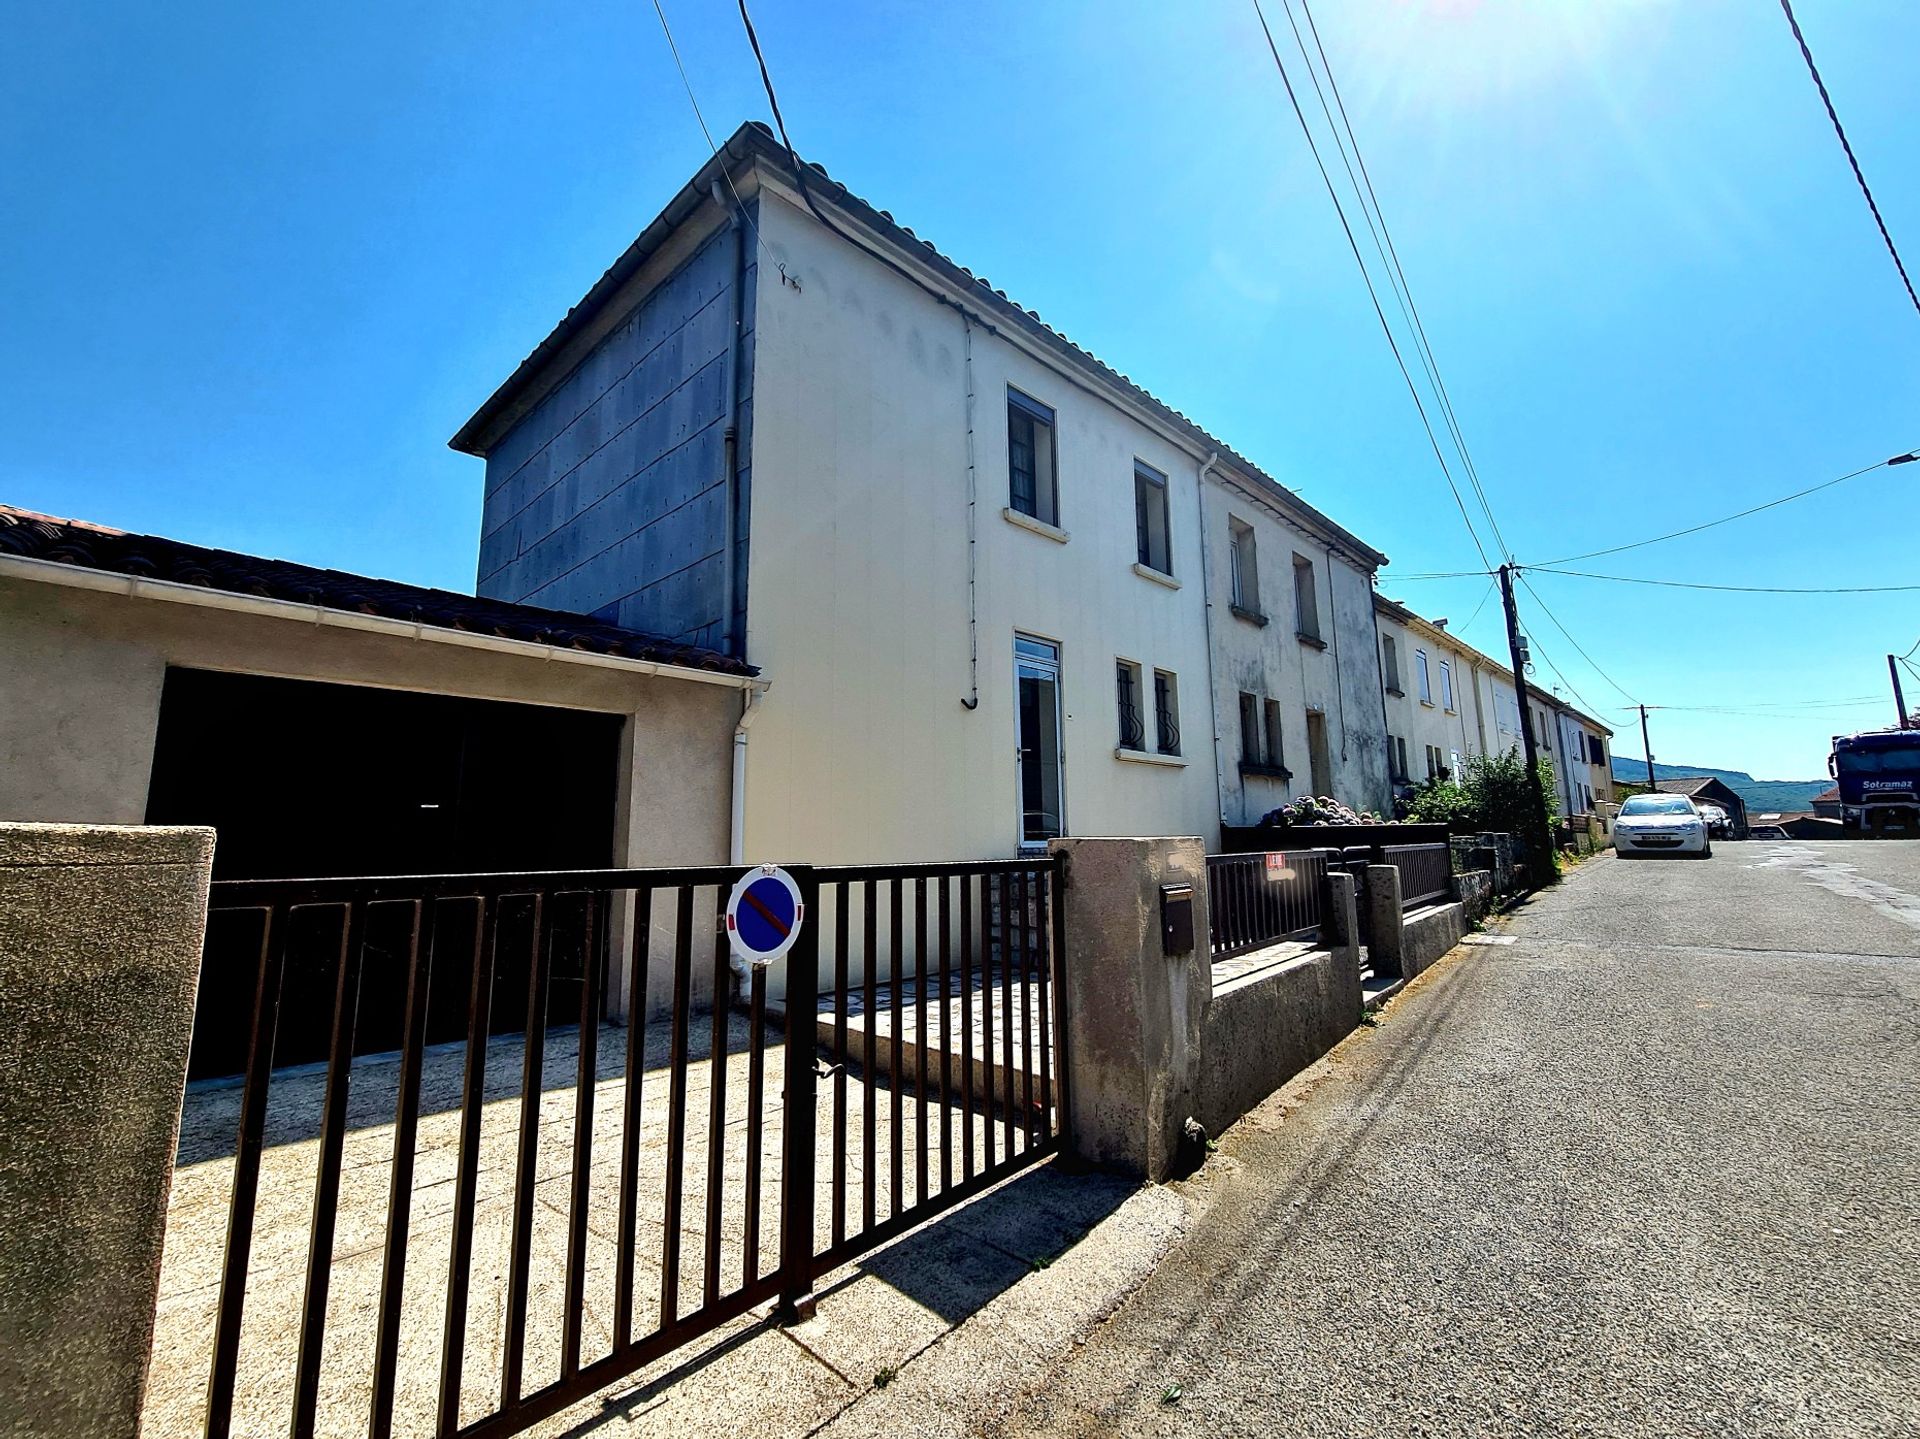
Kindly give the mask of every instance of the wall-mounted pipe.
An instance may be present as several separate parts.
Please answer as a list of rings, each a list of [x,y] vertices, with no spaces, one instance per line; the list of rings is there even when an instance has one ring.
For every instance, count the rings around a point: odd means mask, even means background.
[[[1216,690],[1213,627],[1214,596],[1216,589],[1211,569],[1211,552],[1205,495],[1205,485],[1218,460],[1218,450],[1211,452],[1198,468],[1196,492],[1202,563],[1201,584],[1203,599],[1203,621],[1206,646],[1209,709],[1212,717],[1213,756],[1216,775],[1216,800],[1222,825],[1228,822],[1225,794],[1226,777],[1221,761],[1221,698]],[[1243,781],[1242,809],[1243,819],[1245,812]]]
[[[760,702],[769,686],[768,682],[757,682],[745,689],[741,713],[733,733],[729,853],[729,864],[745,864],[745,845],[746,785],[749,729],[760,708]]]
[[[966,311],[962,309],[965,401],[966,459],[966,514],[969,671],[969,696],[960,703],[969,711],[977,710],[979,702],[978,673],[977,567],[977,475],[975,426],[976,404],[973,357],[973,324]]]

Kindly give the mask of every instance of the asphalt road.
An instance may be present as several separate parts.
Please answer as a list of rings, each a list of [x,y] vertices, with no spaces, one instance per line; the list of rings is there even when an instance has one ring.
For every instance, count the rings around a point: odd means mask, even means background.
[[[1142,1288],[1020,1403],[1000,1432],[1020,1434],[1770,1436],[1920,1435],[1920,844],[1721,843],[1711,861],[1595,859],[1496,929],[1514,943],[1465,948],[1424,976],[1322,1071],[1238,1125],[1196,1183],[1208,1187],[1204,1216]]]

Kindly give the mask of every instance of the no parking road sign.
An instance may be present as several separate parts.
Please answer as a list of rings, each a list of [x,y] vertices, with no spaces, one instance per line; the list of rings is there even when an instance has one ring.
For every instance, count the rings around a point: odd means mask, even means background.
[[[798,884],[785,870],[775,865],[762,865],[745,873],[733,888],[725,912],[727,930],[734,953],[754,967],[765,967],[785,955],[799,937],[806,916]]]

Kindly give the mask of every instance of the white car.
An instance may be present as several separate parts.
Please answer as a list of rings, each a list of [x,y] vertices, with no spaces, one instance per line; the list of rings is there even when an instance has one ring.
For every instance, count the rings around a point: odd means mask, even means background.
[[[1616,853],[1623,858],[1646,854],[1685,854],[1708,859],[1712,854],[1708,823],[1691,800],[1682,795],[1646,794],[1629,797],[1614,821],[1613,837]]]

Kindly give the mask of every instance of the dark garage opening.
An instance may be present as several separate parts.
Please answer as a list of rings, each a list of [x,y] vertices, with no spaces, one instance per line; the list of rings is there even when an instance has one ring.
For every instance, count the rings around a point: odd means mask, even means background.
[[[146,821],[216,828],[215,879],[605,868],[612,865],[622,717],[547,707],[296,680],[173,668],[164,688]],[[232,914],[211,923],[199,993],[189,1077],[235,1074],[244,1064],[258,953],[258,917]],[[332,960],[338,951],[337,909],[309,912],[293,927],[274,1063],[279,1067],[324,1059],[333,1009]],[[405,1001],[406,905],[371,909],[354,1049],[365,1055],[395,1048]],[[515,920],[507,911],[496,962],[492,1030],[518,1030],[525,1022],[528,943],[510,942]],[[469,998],[467,964],[441,962],[429,979],[429,1042],[462,1039]],[[583,957],[575,925],[553,925],[553,1016],[576,1012]],[[463,922],[470,957],[472,904],[443,903],[434,956],[459,957]]]

